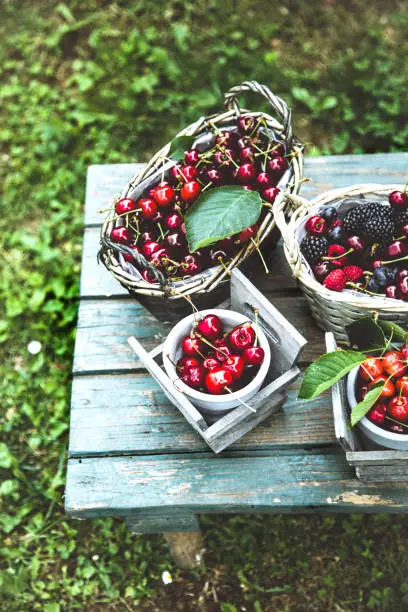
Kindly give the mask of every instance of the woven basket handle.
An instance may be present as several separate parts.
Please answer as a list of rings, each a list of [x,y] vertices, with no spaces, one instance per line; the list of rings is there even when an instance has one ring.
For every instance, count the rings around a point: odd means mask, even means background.
[[[249,91],[257,93],[266,98],[271,105],[278,118],[281,122],[283,127],[283,132],[290,147],[293,138],[292,119],[292,112],[284,100],[272,93],[268,87],[255,81],[245,81],[239,85],[232,87],[224,96],[224,104],[229,110],[233,108],[238,117],[241,113],[240,107],[236,98],[245,92]]]

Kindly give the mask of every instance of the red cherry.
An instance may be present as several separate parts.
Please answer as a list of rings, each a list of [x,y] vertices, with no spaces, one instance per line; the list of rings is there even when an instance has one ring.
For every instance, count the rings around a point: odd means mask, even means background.
[[[166,235],[162,243],[167,247],[171,249],[183,249],[186,245],[185,235],[181,232],[173,232]]]
[[[270,186],[273,186],[274,182],[273,178],[267,173],[266,172],[262,172],[257,175],[256,179],[256,183],[257,185],[260,189],[264,189]]]
[[[157,206],[155,202],[152,198],[143,198],[145,199],[140,199],[138,202],[138,206],[142,212],[142,218],[146,219],[150,219],[154,217],[157,213]]]
[[[155,238],[152,232],[148,231],[144,232],[140,235],[140,240],[142,244],[144,244],[148,242],[155,242]]]
[[[181,180],[182,178],[181,172],[182,172],[183,165],[181,164],[175,164],[175,165],[171,167],[170,172],[171,177],[176,181]]]
[[[241,353],[248,347],[253,345],[256,336],[255,331],[249,323],[247,324],[239,325],[229,332],[228,337],[227,335],[228,342],[233,351]]]
[[[380,398],[388,398],[394,396],[395,392],[395,386],[386,376],[382,375],[373,380],[373,381],[369,383],[368,387],[370,388],[377,383],[381,383],[385,385],[380,395]]]
[[[323,281],[330,271],[331,270],[331,266],[329,262],[325,261],[317,264],[313,267],[313,271],[317,279],[321,282]]]
[[[142,253],[146,258],[150,259],[154,252],[160,249],[161,245],[157,242],[153,241],[147,241],[143,244],[142,249]]]
[[[137,209],[137,205],[134,200],[133,200],[129,198],[122,198],[116,203],[115,207],[115,211],[117,215],[121,215],[127,213],[135,211]]]
[[[135,258],[131,255],[127,253],[122,253],[123,256],[126,262],[134,263],[135,262]],[[137,245],[133,244],[130,244],[129,247],[131,249],[135,252],[140,253],[140,249]]]
[[[360,401],[363,400],[368,390],[368,385],[366,384],[361,387],[359,391],[360,397]]]
[[[328,228],[327,222],[321,217],[317,215],[311,217],[307,220],[305,224],[305,228],[308,233],[312,235],[322,235],[326,233]]]
[[[398,272],[397,277],[396,276],[397,281],[401,281],[402,280],[407,276],[408,276],[408,269],[404,268]]]
[[[280,189],[276,187],[271,186],[264,190],[262,195],[263,199],[273,204],[277,196],[280,192]]]
[[[397,393],[400,395],[408,396],[408,376],[401,376],[403,377],[397,379],[395,384]]]
[[[386,252],[387,256],[393,258],[397,258],[405,256],[408,252],[408,246],[405,240],[396,240],[387,246]]]
[[[213,340],[220,336],[223,332],[223,324],[221,320],[217,315],[213,314],[208,314],[201,320],[199,322],[197,326],[197,331],[208,340]]]
[[[249,136],[243,136],[237,140],[237,145],[239,150],[240,150],[247,147],[251,145],[251,140]]]
[[[184,276],[197,274],[202,271],[202,266],[200,261],[197,256],[192,254],[187,254],[181,262],[180,271]]]
[[[240,148],[239,150],[239,154],[240,160],[244,163],[248,162],[253,163],[254,163],[255,159],[255,151],[253,147],[251,146],[245,146],[244,148]]]
[[[404,192],[398,191],[394,191],[389,194],[388,199],[391,206],[396,209],[400,210],[404,209],[408,207],[408,194],[405,190]]]
[[[239,355],[232,355],[224,361],[224,367],[230,371],[233,376],[234,380],[240,379],[244,371],[244,365],[245,365],[243,357]]]
[[[162,224],[164,223],[165,217],[161,211],[159,209],[152,218],[152,220],[153,224],[157,224],[158,225],[159,223]]]
[[[370,420],[377,424],[380,424],[384,422],[386,413],[387,411],[387,405],[383,403],[381,403],[374,406],[367,415]]]
[[[166,207],[170,206],[173,202],[176,194],[173,188],[169,185],[160,186],[156,187],[153,191],[153,197],[155,201],[159,207]]]
[[[255,186],[251,185],[242,185],[242,188],[246,190],[254,191],[256,190]]]
[[[225,147],[231,147],[235,145],[236,139],[233,133],[225,130],[218,133],[215,140],[216,145],[217,145]]]
[[[397,290],[399,298],[407,302],[408,298],[408,277],[404,277],[402,280],[397,283]]]
[[[215,369],[220,367],[220,362],[214,357],[207,357],[203,362],[202,364],[205,369],[209,371],[211,371]]]
[[[189,165],[196,165],[198,162],[200,157],[200,153],[198,149],[197,148],[193,148],[186,152],[184,158],[186,164]]]
[[[221,363],[223,363],[233,354],[230,347],[226,344],[224,339],[223,343],[218,346],[216,351],[215,352],[215,356],[217,360]]]
[[[407,368],[406,364],[405,364],[401,353],[396,351],[391,351],[386,353],[382,359],[383,367],[384,371],[389,375],[394,377],[398,377],[402,376],[405,372]]]
[[[205,376],[207,371],[202,365],[197,365],[199,366],[194,366],[189,368],[188,372],[189,380],[189,385],[193,388],[199,388],[203,386]]]
[[[408,422],[408,397],[403,396],[399,397],[393,397],[390,401],[388,405],[388,414],[393,418],[399,421],[404,422]]]
[[[216,395],[225,394],[227,391],[226,387],[230,387],[234,380],[232,373],[224,367],[220,367],[208,372],[205,377],[205,385],[209,393]]]
[[[257,224],[254,224],[254,225],[247,228],[241,231],[238,235],[238,239],[241,244],[245,244],[246,243],[257,234],[259,228]]]
[[[201,185],[197,181],[193,180],[186,183],[182,188],[180,192],[182,199],[186,202],[191,202],[197,198],[201,190]]]
[[[187,336],[182,342],[181,344],[184,355],[194,357],[198,354],[205,352],[205,346],[203,342],[199,339],[195,337]]]
[[[376,358],[372,357],[363,362],[360,366],[359,373],[360,377],[364,380],[368,382],[373,380],[383,374],[383,368],[382,364],[381,359]]]
[[[404,363],[408,365],[408,344],[407,344],[402,347],[401,347],[400,351],[401,357]]]
[[[245,363],[247,365],[253,366],[262,364],[264,360],[265,352],[263,348],[259,346],[254,347],[249,347],[245,349],[242,355]]]
[[[178,214],[176,213],[172,213],[165,218],[165,224],[169,230],[175,230],[180,228],[183,222],[183,221],[182,217]]]
[[[156,283],[158,282],[154,275],[146,269],[141,272],[141,275],[144,280],[149,283]]]
[[[245,184],[250,183],[254,181],[256,177],[256,167],[251,163],[245,163],[240,166],[234,171],[233,176],[238,182]]]
[[[167,248],[163,247],[161,247],[153,252],[150,258],[151,263],[157,268],[159,269],[163,269],[166,265],[169,257],[169,252]]]
[[[288,167],[288,163],[285,157],[280,156],[276,156],[268,162],[268,167],[269,171],[275,178],[279,178]]]
[[[286,153],[285,147],[283,143],[278,143],[273,146],[273,150],[269,152],[269,156],[273,158],[274,157],[284,157]]]
[[[190,368],[195,366],[199,366],[201,364],[200,363],[196,358],[183,356],[177,362],[176,366],[176,370],[178,374],[182,374]]]
[[[398,290],[396,285],[390,285],[385,288],[385,293],[386,297],[393,299],[398,299]]]
[[[364,253],[365,247],[365,245],[362,239],[358,236],[352,236],[347,238],[346,242],[348,246],[348,247],[353,248],[355,253],[360,254]]]
[[[132,231],[127,228],[123,226],[121,227],[117,227],[113,228],[110,234],[110,239],[114,242],[125,244],[132,243],[134,239],[134,235]]]
[[[256,125],[255,118],[252,116],[246,116],[244,115],[239,118],[237,122],[239,131],[244,134],[246,134],[250,133],[254,130]]]
[[[206,179],[210,182],[217,185],[223,183],[224,181],[224,177],[221,171],[215,168],[210,168],[206,173]]]

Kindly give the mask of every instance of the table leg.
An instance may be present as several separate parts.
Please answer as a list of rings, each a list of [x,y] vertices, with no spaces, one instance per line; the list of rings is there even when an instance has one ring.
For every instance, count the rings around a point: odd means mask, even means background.
[[[199,567],[202,563],[202,540],[200,531],[194,532],[168,532],[163,534],[168,544],[174,561],[177,566],[182,569],[191,569]]]

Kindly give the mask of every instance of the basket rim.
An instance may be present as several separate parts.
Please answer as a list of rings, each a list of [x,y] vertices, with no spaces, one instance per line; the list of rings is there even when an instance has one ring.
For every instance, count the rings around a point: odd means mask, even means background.
[[[177,282],[177,288],[172,281],[163,285],[158,282],[150,283],[127,272],[121,264],[112,248],[101,249],[100,257],[106,267],[122,285],[133,292],[172,299],[185,298],[191,294],[209,292],[213,290],[231,274],[233,268],[238,266],[257,249],[252,242],[243,246],[228,264],[210,267],[200,273]],[[284,128],[279,121],[267,113],[245,109],[241,109],[241,114],[248,116],[258,117],[263,116],[269,128],[282,138],[287,145],[287,155],[291,156],[290,173],[287,186],[281,193],[298,193],[303,175],[304,158],[303,153],[304,146],[294,135],[289,146],[283,132]],[[118,199],[125,197],[146,179],[146,180],[165,164],[164,159],[170,151],[171,141],[157,152],[139,172],[127,182],[120,195],[113,198],[112,203],[112,210]],[[175,137],[187,135],[192,135],[198,137],[210,127],[208,121],[216,125],[225,125],[236,119],[235,110],[228,110],[220,113],[201,117],[196,121],[182,129]],[[259,246],[272,231],[276,223],[271,209],[264,218],[255,238]],[[101,239],[106,235],[108,226],[112,221],[112,211],[110,211],[104,221],[101,228]],[[179,163],[177,159],[169,167]],[[213,268],[212,274],[207,273]]]
[[[300,247],[295,232],[316,207],[333,203],[339,199],[361,195],[384,195],[396,190],[403,190],[405,186],[400,184],[356,184],[330,190],[320,194],[311,200],[297,197],[296,202],[297,208],[290,220],[284,228],[284,220],[281,212],[283,203],[291,200],[291,196],[282,196],[277,203],[275,209],[275,219],[283,236],[285,256],[293,274],[309,293],[314,293],[317,298],[334,304],[341,303],[364,310],[408,314],[408,303],[402,300],[383,297],[363,295],[359,297],[356,291],[355,297],[348,292],[336,292],[328,289],[314,278],[308,270],[305,258],[300,251]]]

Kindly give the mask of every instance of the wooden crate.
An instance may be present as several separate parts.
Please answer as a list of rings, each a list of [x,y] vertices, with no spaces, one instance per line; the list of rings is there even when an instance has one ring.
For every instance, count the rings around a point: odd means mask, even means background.
[[[355,468],[357,478],[364,482],[389,482],[393,481],[402,482],[408,481],[408,452],[397,450],[385,450],[368,439],[356,428],[351,428],[349,424],[349,408],[346,390],[346,378],[343,378],[332,387],[332,398],[335,434],[337,440],[346,453],[347,462]],[[337,350],[337,344],[334,336],[330,331],[325,334],[327,352]]]
[[[177,407],[191,425],[202,437],[215,453],[222,451],[280,408],[286,398],[286,388],[299,376],[300,369],[295,365],[306,341],[278,310],[270,303],[238,269],[234,269],[231,278],[229,307],[234,311],[241,313],[254,321],[254,307],[258,309],[258,323],[267,337],[271,348],[271,366],[264,384],[260,391],[249,402],[255,413],[242,404],[213,422],[203,416],[184,394],[176,389],[164,370],[162,362],[162,344],[148,353],[134,337],[128,339],[130,346],[173,404]]]

